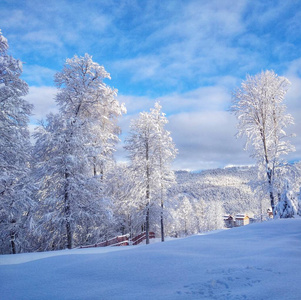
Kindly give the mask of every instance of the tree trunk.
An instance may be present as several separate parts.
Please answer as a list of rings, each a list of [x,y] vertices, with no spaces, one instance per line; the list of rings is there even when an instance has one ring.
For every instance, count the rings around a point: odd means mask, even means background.
[[[146,224],[145,228],[146,234],[146,244],[149,244],[149,207],[147,207],[146,218]]]
[[[269,192],[270,200],[273,216],[274,218],[275,216],[275,203],[273,191],[272,176],[272,171],[273,170],[269,169],[268,168],[267,173],[269,188]]]
[[[65,211],[66,228],[67,242],[67,247],[68,249],[72,249],[72,231],[70,221],[71,210],[70,205],[70,197],[68,189],[68,179],[69,175],[67,171],[66,170],[65,176],[67,183],[66,181],[65,190],[64,200],[65,204],[65,208],[64,213]]]
[[[146,220],[145,224],[146,240],[146,244],[149,244],[149,212],[150,214],[149,209],[150,193],[150,189],[149,180],[147,181],[146,198],[147,202],[146,209]],[[148,177],[149,179],[149,169],[147,166],[147,171]]]
[[[163,212],[164,208],[163,193],[163,167],[162,158],[162,154],[161,143],[159,146],[159,156],[160,174],[160,191],[161,209],[161,217],[160,215],[161,221],[161,242],[164,242],[164,216]],[[158,120],[159,122],[159,119]]]
[[[260,208],[260,221],[263,222],[263,210],[262,201],[262,197],[260,197],[260,204],[259,202]]]
[[[97,176],[96,163],[96,158],[94,155],[93,160],[93,174],[95,178]]]
[[[164,222],[163,209],[164,207],[163,200],[161,200],[161,241],[164,242]]]
[[[66,223],[67,239],[67,247],[68,249],[72,249],[72,234],[70,220],[69,222],[68,218],[66,218]]]
[[[266,139],[265,130],[261,129],[260,131],[262,139],[264,151],[264,155],[267,172],[268,181],[269,189],[269,194],[271,206],[273,214],[273,217],[275,217],[275,204],[273,190],[273,185],[272,170],[269,166],[269,162],[267,146]]]
[[[146,170],[146,181],[147,179],[146,186],[146,209],[147,207],[146,216],[146,222],[145,226],[146,236],[146,244],[149,244],[149,216],[150,194],[150,177],[149,158],[149,145],[147,140],[146,145],[146,163],[147,161]]]
[[[11,234],[11,248],[12,254],[16,254],[16,250],[15,239],[15,234],[13,231]]]

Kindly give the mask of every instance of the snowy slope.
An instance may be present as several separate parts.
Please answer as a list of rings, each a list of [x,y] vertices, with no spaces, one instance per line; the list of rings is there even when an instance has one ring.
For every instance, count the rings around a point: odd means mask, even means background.
[[[122,247],[118,248],[78,249],[67,251],[63,251],[0,256],[0,299],[71,299],[215,299],[301,299],[301,219],[290,219],[273,221],[260,224],[255,224],[207,235],[202,235],[143,246]]]
[[[258,214],[258,203],[249,183],[257,178],[257,171],[255,167],[234,167],[230,168],[206,170],[199,173],[194,173],[183,171],[176,171],[177,184],[170,191],[170,198],[180,194],[185,194],[190,199],[202,199],[206,201],[221,201],[225,210],[225,213],[234,215],[241,212]]]

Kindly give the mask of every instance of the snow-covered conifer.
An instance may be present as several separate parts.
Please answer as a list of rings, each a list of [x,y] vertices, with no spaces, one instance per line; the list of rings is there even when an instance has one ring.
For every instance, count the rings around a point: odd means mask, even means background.
[[[22,251],[22,248],[26,239],[24,235],[24,223],[30,221],[30,209],[33,204],[31,200],[28,177],[31,148],[28,127],[29,118],[32,108],[30,104],[22,98],[28,93],[28,86],[20,77],[22,73],[22,63],[8,54],[8,44],[6,39],[0,31],[0,237],[0,251],[3,253],[14,253]]]
[[[298,208],[297,213],[300,217],[301,215],[301,186],[297,195],[298,204]]]
[[[197,199],[193,197],[186,194],[179,194],[176,198],[174,207],[171,212],[173,220],[172,225],[168,223],[168,233],[173,236],[184,236],[193,234],[197,234],[201,232],[206,232],[218,229],[224,228],[224,223],[223,218],[225,211],[221,200],[216,200],[212,199],[205,201],[202,199]]]
[[[165,125],[169,122],[165,116],[161,111],[162,106],[157,102],[155,105],[154,109],[151,109],[151,115],[153,116],[157,129],[157,137],[156,141],[157,145],[157,149],[156,153],[157,157],[157,161],[156,165],[158,169],[159,175],[159,188],[157,192],[157,197],[158,197],[161,209],[160,212],[160,221],[161,241],[164,241],[164,207],[166,200],[167,194],[167,190],[176,182],[174,173],[171,169],[171,163],[176,158],[177,150],[170,135],[170,132],[165,129]]]
[[[156,102],[155,108],[148,112],[141,113],[138,119],[133,121],[131,125],[131,132],[130,136],[126,141],[127,144],[125,148],[129,151],[129,156],[131,160],[131,165],[132,173],[135,178],[137,190],[140,197],[140,206],[144,212],[145,220],[146,243],[149,243],[150,211],[160,211],[161,229],[162,241],[164,240],[163,215],[164,200],[166,199],[166,191],[175,180],[170,165],[176,154],[176,149],[169,132],[164,127],[167,122],[165,115],[161,111],[161,106]]]
[[[283,218],[290,218],[297,214],[297,208],[295,204],[294,193],[290,190],[289,185],[290,184],[286,183],[284,188],[283,189],[278,202],[275,209],[276,209],[276,217]]]
[[[48,221],[42,226],[48,226],[47,230],[52,234],[52,239],[49,239],[55,248],[71,248],[75,245],[91,242],[91,237],[100,238],[101,231],[108,227],[108,223],[111,217],[109,200],[103,193],[103,177],[107,162],[113,160],[112,155],[115,145],[118,140],[119,127],[117,125],[117,119],[125,110],[124,106],[119,103],[116,98],[117,91],[112,89],[104,83],[104,79],[111,78],[103,67],[92,61],[91,57],[87,54],[83,57],[74,56],[72,59],[68,59],[62,71],[56,74],[55,81],[59,90],[56,99],[60,111],[58,115],[49,115],[45,126],[40,127],[36,134],[35,156],[37,159],[36,172],[40,185],[39,198],[46,211],[43,216],[43,221]]]
[[[187,235],[196,233],[195,230],[195,224],[193,216],[194,214],[194,210],[192,205],[190,201],[187,196],[184,196],[179,204],[180,204],[176,211],[176,220],[178,224],[179,235],[182,236],[187,236]]]
[[[141,224],[143,223],[142,218],[144,221],[141,210],[141,204],[140,200],[142,195],[142,191],[138,189],[133,174],[132,170],[125,164],[118,163],[120,164],[115,164],[115,167],[110,169],[107,176],[107,181],[105,193],[112,200],[113,204],[114,219],[115,221],[114,227],[117,234],[130,234],[131,238],[141,233]]]

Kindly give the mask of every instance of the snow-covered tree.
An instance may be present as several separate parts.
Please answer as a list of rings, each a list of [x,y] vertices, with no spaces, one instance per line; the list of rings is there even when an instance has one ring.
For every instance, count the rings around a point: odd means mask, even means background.
[[[225,213],[221,199],[212,199],[205,201],[202,199],[197,199],[193,197],[186,194],[179,194],[174,201],[175,203],[173,210],[171,212],[173,220],[168,225],[168,233],[172,236],[178,237],[179,236],[184,236],[201,233],[224,228],[224,224],[223,217]]]
[[[70,140],[70,132],[68,129],[68,123],[61,114],[57,115],[48,115],[46,123],[38,128],[35,134],[36,140],[34,155],[36,159],[35,172],[36,180],[39,184],[39,188],[37,197],[40,203],[40,210],[37,215],[40,219],[41,227],[40,225],[38,235],[42,238],[46,237],[46,241],[39,241],[43,246],[42,250],[49,249],[49,250],[65,248],[66,244],[71,249],[74,237],[76,235],[75,244],[83,242],[82,236],[84,232],[96,227],[95,221],[95,216],[99,209],[98,205],[100,201],[94,201],[100,197],[100,189],[96,187],[96,183],[92,176],[92,169],[84,149],[79,131],[75,131]]]
[[[236,90],[233,99],[233,104],[232,109],[238,120],[238,136],[246,136],[246,149],[250,150],[251,156],[255,158],[259,169],[259,174],[262,181],[266,183],[267,188],[273,213],[275,215],[276,196],[274,187],[276,170],[283,164],[282,157],[295,149],[291,144],[285,131],[286,127],[293,123],[293,119],[291,115],[286,113],[286,107],[283,102],[290,83],[285,77],[280,77],[272,71],[266,71],[254,76],[247,76],[246,80],[242,83],[241,88]]]
[[[92,161],[93,169],[93,173],[103,173],[104,164],[108,162],[115,150],[115,144],[119,141],[118,136],[120,129],[117,125],[118,118],[126,111],[124,105],[119,103],[116,98],[117,90],[111,88],[104,83],[104,79],[110,79],[110,75],[105,70],[103,66],[93,62],[92,57],[87,54],[83,57],[79,57],[75,56],[71,59],[67,59],[66,63],[62,71],[56,74],[55,82],[60,90],[56,100],[64,116],[70,119],[71,126],[78,122],[83,121],[81,128],[85,133],[91,153],[89,153]]]
[[[161,209],[160,214],[160,221],[161,241],[164,241],[164,205],[166,200],[167,194],[167,190],[176,182],[174,173],[171,169],[171,163],[176,158],[177,150],[170,135],[170,132],[165,129],[165,126],[168,122],[167,118],[166,118],[164,113],[161,112],[162,106],[157,102],[155,105],[154,109],[151,109],[151,115],[153,116],[157,129],[157,149],[156,153],[157,157],[157,161],[156,165],[158,169],[159,175],[159,181],[160,185],[157,194],[160,204]]]
[[[20,77],[22,73],[22,63],[8,54],[8,44],[6,39],[0,31],[0,238],[0,251],[3,253],[14,253],[22,251],[26,238],[24,232],[25,223],[30,221],[30,210],[33,204],[31,197],[31,192],[28,178],[31,148],[28,127],[29,117],[33,106],[26,101],[22,97],[28,93],[28,86]]]
[[[146,242],[148,245],[149,241],[150,210],[156,211],[160,211],[160,217],[162,241],[164,240],[163,214],[164,202],[166,198],[166,191],[175,181],[173,172],[170,165],[176,154],[176,149],[169,132],[164,128],[167,122],[165,114],[161,112],[161,106],[157,102],[154,108],[149,112],[140,113],[139,119],[133,121],[131,125],[131,132],[130,136],[126,141],[127,144],[125,148],[129,151],[129,155],[131,162],[132,175],[135,179],[137,192],[137,197],[140,197],[140,206],[144,212],[145,220]]]
[[[283,187],[282,193],[278,202],[275,209],[276,211],[276,217],[283,218],[290,218],[297,214],[296,200],[294,196],[294,193],[291,191],[288,183],[286,183],[284,189]]]
[[[225,211],[224,210],[223,205],[220,199],[215,200],[209,201],[205,207],[204,216],[205,218],[204,227],[202,231],[210,231],[224,228],[224,223],[223,216],[225,215]]]
[[[301,186],[297,195],[298,207],[298,209],[297,213],[300,217],[301,215]]]
[[[50,241],[57,248],[71,248],[75,245],[91,242],[91,236],[99,239],[100,232],[109,226],[107,224],[112,216],[111,212],[110,201],[104,194],[104,171],[108,162],[112,161],[112,156],[115,145],[118,140],[119,127],[117,125],[117,119],[126,110],[116,99],[117,91],[112,89],[104,83],[104,79],[110,78],[104,67],[92,61],[91,57],[87,54],[83,57],[74,56],[72,59],[68,59],[62,71],[56,74],[55,81],[59,90],[56,100],[60,110],[59,115],[49,115],[46,124],[40,127],[36,133],[36,139],[35,156],[37,160],[36,173],[40,185],[39,198],[47,213],[43,215],[44,226],[53,237]]]
[[[135,236],[141,232],[141,226],[142,220],[139,198],[140,193],[136,186],[135,177],[132,176],[132,170],[125,164],[120,163],[115,165],[115,167],[110,169],[110,171],[107,176],[107,182],[106,189],[105,193],[109,196],[113,203],[114,218],[115,222],[114,227],[117,234],[130,234],[131,238]]]
[[[174,213],[174,219],[176,226],[176,236],[185,236],[197,233],[196,224],[194,216],[195,215],[194,210],[194,208],[187,196],[184,196],[179,203]]]

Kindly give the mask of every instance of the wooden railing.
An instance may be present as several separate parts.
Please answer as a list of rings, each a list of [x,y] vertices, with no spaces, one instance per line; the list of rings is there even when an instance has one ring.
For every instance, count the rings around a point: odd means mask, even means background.
[[[98,247],[115,246],[125,246],[129,245],[129,235],[127,234],[128,235],[118,236],[113,238],[109,240],[101,242],[101,243],[94,244],[92,245],[82,246],[79,248],[87,248]]]
[[[132,245],[137,245],[146,239],[146,232],[142,232],[142,233],[135,237],[131,239]],[[149,239],[155,238],[155,233],[153,232],[149,232]]]
[[[97,247],[116,246],[120,246],[137,245],[146,239],[146,232],[142,232],[142,233],[138,235],[131,239],[129,237],[131,236],[128,234],[124,235],[115,237],[109,240],[101,242],[102,243],[91,244],[93,245],[80,246],[80,248],[90,248]],[[155,238],[155,233],[153,232],[149,232],[149,238],[151,239]]]

